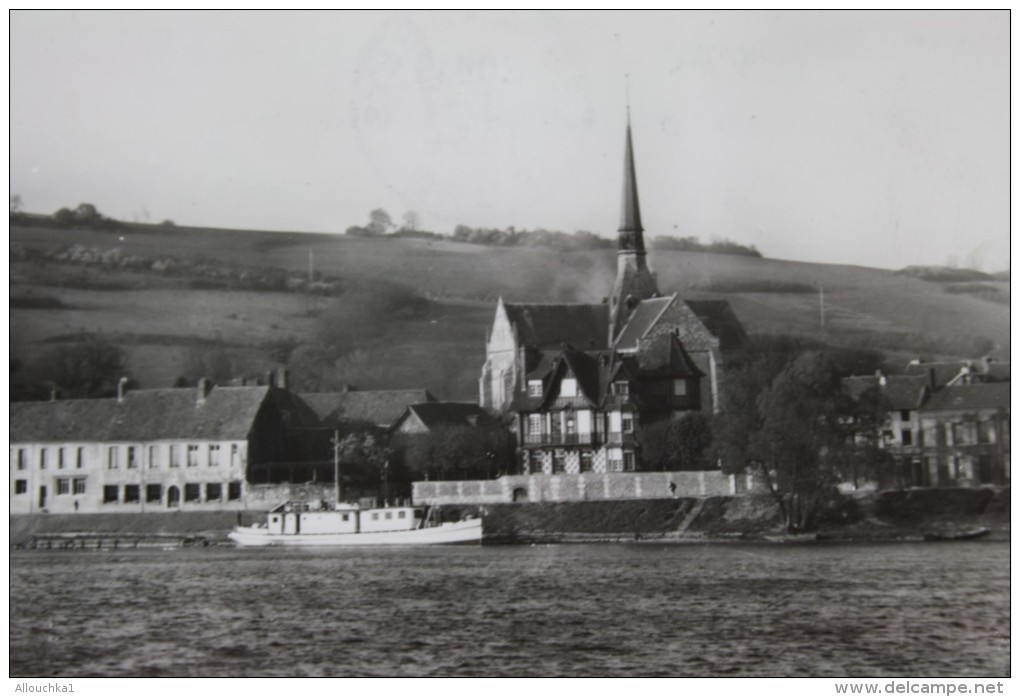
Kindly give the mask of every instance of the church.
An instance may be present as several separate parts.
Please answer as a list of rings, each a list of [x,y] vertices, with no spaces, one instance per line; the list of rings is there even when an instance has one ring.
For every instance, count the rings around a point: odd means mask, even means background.
[[[643,470],[638,436],[642,427],[698,411],[711,413],[717,410],[725,353],[741,346],[747,335],[726,301],[685,301],[675,294],[661,294],[654,274],[648,264],[641,219],[631,126],[628,118],[625,143],[622,210],[618,234],[617,273],[609,297],[601,304],[513,304],[498,300],[494,321],[486,340],[486,359],[479,382],[481,406],[494,413],[510,416],[517,438],[521,474],[549,474]]]

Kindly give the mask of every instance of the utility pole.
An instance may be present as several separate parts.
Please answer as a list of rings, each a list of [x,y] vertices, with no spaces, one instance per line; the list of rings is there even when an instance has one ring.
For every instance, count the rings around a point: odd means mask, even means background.
[[[820,325],[823,332],[825,331],[825,318],[824,295],[824,287],[819,283],[819,292],[820,314]]]
[[[314,251],[309,249],[309,283],[314,283]]]

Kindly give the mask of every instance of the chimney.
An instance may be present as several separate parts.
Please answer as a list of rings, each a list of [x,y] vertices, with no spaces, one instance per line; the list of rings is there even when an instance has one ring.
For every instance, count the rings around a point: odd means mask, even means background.
[[[50,401],[57,401],[57,388],[55,383],[51,383],[50,397]]]
[[[912,359],[909,364],[910,365],[920,365],[924,363],[923,359],[919,357]]]
[[[876,370],[875,375],[878,380],[878,382],[881,387],[885,387],[887,384],[887,379],[884,375],[881,370]]]
[[[287,368],[281,368],[278,372],[278,384],[277,386],[283,389],[288,389],[289,383],[289,372]]]
[[[197,404],[204,404],[209,393],[212,387],[211,383],[205,376],[198,379],[197,388]]]
[[[266,373],[266,385],[271,387],[275,386],[274,371],[271,370]]]
[[[128,381],[128,377],[123,377],[118,381],[117,390],[117,402],[119,403],[123,402]]]

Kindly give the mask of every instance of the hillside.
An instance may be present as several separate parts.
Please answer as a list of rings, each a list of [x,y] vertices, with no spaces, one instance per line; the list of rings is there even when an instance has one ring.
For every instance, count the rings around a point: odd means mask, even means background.
[[[127,350],[131,372],[143,386],[166,386],[183,374],[261,374],[277,363],[290,365],[293,377],[307,389],[348,382],[366,389],[425,386],[442,398],[474,400],[486,333],[497,297],[534,302],[599,302],[612,284],[615,260],[613,251],[557,252],[546,249],[497,248],[445,241],[389,239],[136,225],[119,232],[11,227],[11,358],[28,367],[42,353],[85,334],[100,334]],[[1000,280],[966,284],[938,282],[870,268],[674,251],[652,251],[648,257],[664,292],[678,291],[686,298],[727,298],[749,331],[800,334],[838,345],[864,346],[888,352],[892,368],[912,357],[975,357],[988,353],[1009,359],[1009,282]],[[318,293],[283,289],[308,277],[310,260],[324,290]],[[87,252],[70,260],[54,259],[75,244]],[[825,329],[821,329],[818,284],[824,285]],[[255,281],[272,275],[275,291]],[[107,263],[82,261],[106,253]],[[316,377],[327,366],[331,384]]]

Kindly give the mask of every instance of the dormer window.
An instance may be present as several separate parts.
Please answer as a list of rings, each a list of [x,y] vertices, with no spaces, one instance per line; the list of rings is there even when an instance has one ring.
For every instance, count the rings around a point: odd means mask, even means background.
[[[629,384],[625,381],[617,381],[612,383],[612,394],[619,396],[625,396],[629,395]]]
[[[577,397],[577,381],[573,378],[566,378],[562,380],[560,388],[560,397]]]
[[[528,392],[528,396],[533,397],[541,397],[543,394],[543,386],[541,380],[528,380],[528,384],[527,386]]]

